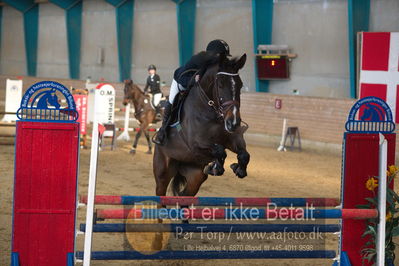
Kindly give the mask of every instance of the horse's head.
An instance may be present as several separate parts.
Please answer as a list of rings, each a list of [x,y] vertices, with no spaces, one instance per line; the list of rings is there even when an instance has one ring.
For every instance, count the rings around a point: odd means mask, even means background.
[[[231,59],[225,58],[221,58],[218,71],[216,74],[215,83],[213,93],[213,98],[218,106],[220,110],[224,120],[224,125],[226,130],[230,133],[234,132],[238,127],[239,129],[241,123],[240,110],[240,95],[243,84],[238,72],[245,65],[246,59],[246,53],[239,58]]]
[[[361,117],[360,120],[365,121],[371,121],[376,122],[383,121],[384,119],[384,114],[382,110],[378,107],[374,105],[370,104],[366,104],[367,108],[364,109]]]
[[[129,79],[124,81],[124,94],[123,105],[127,105],[130,101],[131,102],[137,98],[139,94],[142,94],[141,90],[134,84],[132,80]]]
[[[55,89],[51,89],[53,90],[49,91],[47,100],[49,104],[53,106],[57,109],[59,109],[61,105],[60,104],[58,100],[58,98],[56,94],[56,90]]]

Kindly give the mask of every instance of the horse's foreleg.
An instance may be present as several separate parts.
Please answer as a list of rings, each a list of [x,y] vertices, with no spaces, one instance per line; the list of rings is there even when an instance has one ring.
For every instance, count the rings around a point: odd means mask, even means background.
[[[146,115],[146,119],[144,119],[140,127],[142,132],[143,131],[144,133],[147,141],[148,147],[148,151],[145,153],[149,154],[152,154],[152,142],[150,138],[150,136],[148,130],[150,123],[154,120],[155,116],[155,112],[148,112]]]
[[[152,140],[151,142],[150,136],[147,128],[144,133],[147,140],[148,146],[148,151],[145,153],[149,154],[152,154]]]
[[[246,148],[246,144],[244,139],[242,135],[238,135],[233,135],[231,139],[231,146],[228,148],[232,151],[237,154],[237,158],[238,162],[234,163],[230,166],[233,171],[239,178],[243,178],[247,176],[247,166],[249,163],[250,159],[250,155],[247,151]]]
[[[224,171],[225,171],[224,166],[225,159],[227,156],[225,149],[225,147],[219,144],[214,144],[212,148],[211,149],[211,154],[214,159],[215,157],[215,161],[212,162],[205,167],[204,172],[205,174],[210,175],[219,176],[223,175]]]
[[[142,133],[142,132],[141,128],[136,134],[134,142],[131,150],[130,153],[135,154],[136,152],[137,145]]]

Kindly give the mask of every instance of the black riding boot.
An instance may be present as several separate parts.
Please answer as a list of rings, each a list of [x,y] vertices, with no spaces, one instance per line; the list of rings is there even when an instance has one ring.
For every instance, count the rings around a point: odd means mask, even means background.
[[[159,145],[163,145],[165,141],[166,137],[166,131],[170,118],[170,117],[172,106],[168,101],[165,107],[162,125],[160,129],[159,129],[155,138],[154,140],[153,138],[153,142]]]

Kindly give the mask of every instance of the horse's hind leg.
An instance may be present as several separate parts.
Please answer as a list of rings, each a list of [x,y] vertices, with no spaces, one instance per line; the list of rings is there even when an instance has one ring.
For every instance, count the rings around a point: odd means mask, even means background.
[[[153,171],[155,179],[156,185],[156,195],[159,196],[165,196],[167,191],[168,186],[172,178],[176,174],[176,170],[173,163],[170,158],[166,157],[158,147],[155,147],[154,155],[153,160]]]
[[[183,175],[186,177],[186,181],[187,181],[186,185],[182,193],[180,194],[183,196],[195,196],[198,192],[200,188],[203,183],[207,179],[208,175],[203,173],[203,169],[198,167],[190,167],[186,166],[188,167],[183,167],[178,171]]]

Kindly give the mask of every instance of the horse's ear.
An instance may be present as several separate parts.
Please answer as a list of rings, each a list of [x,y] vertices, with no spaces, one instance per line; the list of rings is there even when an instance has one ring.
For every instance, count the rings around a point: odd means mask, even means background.
[[[238,59],[235,65],[235,68],[238,70],[243,68],[246,62],[246,59],[247,57],[245,52],[240,58],[239,61]]]

